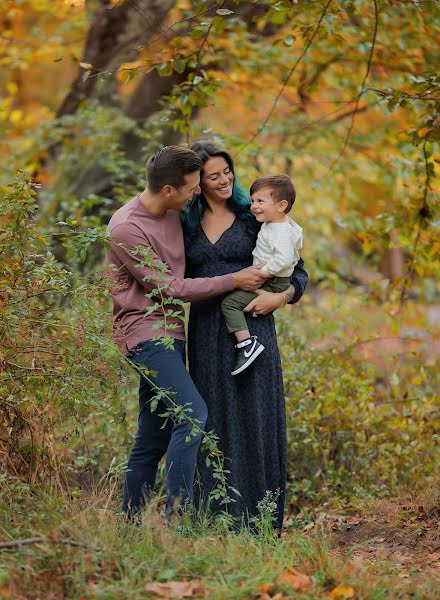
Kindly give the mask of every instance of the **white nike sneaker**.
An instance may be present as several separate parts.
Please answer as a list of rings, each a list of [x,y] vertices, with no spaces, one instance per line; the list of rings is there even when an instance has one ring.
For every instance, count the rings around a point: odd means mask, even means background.
[[[231,372],[232,375],[237,375],[243,371],[264,351],[265,347],[260,343],[258,341],[256,336],[252,336],[246,340],[240,342],[235,345],[236,351],[236,358],[233,369]]]

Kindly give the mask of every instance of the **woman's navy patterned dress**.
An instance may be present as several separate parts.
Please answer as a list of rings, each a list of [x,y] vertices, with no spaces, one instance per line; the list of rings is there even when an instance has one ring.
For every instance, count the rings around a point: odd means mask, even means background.
[[[250,331],[265,346],[265,350],[248,369],[236,376],[230,375],[234,362],[234,336],[227,332],[220,306],[223,295],[210,300],[191,303],[188,338],[189,371],[208,408],[207,431],[214,430],[219,436],[221,449],[227,459],[225,467],[231,471],[228,477],[229,484],[240,491],[241,497],[230,494],[236,501],[228,506],[229,513],[246,521],[247,517],[258,514],[257,504],[270,491],[278,496],[277,503],[276,526],[281,529],[285,498],[286,470],[286,429],[284,396],[281,364],[272,314],[255,318],[247,316]],[[209,277],[237,271],[252,264],[252,253],[258,231],[256,222],[250,223],[237,218],[214,245],[210,242],[201,228],[186,242],[187,277]],[[206,466],[204,454],[200,452],[195,496],[205,498],[214,485],[211,469]],[[303,270],[301,261],[291,277],[296,289],[295,302],[301,297],[307,282],[307,273]]]

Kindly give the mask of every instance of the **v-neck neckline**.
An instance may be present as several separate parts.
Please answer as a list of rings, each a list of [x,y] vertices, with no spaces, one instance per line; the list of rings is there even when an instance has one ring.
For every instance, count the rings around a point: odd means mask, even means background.
[[[203,227],[201,223],[200,225],[201,229],[206,239],[211,246],[216,246],[220,241],[226,233],[228,231],[233,227],[237,220],[236,216],[233,221],[229,227],[225,229],[218,239],[214,242],[211,241],[205,232]]]

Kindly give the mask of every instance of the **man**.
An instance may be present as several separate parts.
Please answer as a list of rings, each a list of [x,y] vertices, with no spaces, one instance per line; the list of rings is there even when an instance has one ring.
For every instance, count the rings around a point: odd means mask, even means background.
[[[175,146],[168,146],[154,154],[147,163],[147,187],[112,216],[108,226],[111,242],[107,258],[116,284],[112,292],[113,306],[114,336],[116,343],[140,371],[138,431],[128,464],[124,492],[123,509],[130,518],[138,513],[154,486],[159,461],[166,454],[167,502],[167,515],[171,517],[176,506],[192,500],[192,490],[197,454],[207,417],[207,408],[186,369],[185,362],[185,335],[182,319],[173,314],[180,308],[168,303],[168,298],[178,298],[184,301],[202,300],[239,288],[250,291],[257,288],[269,277],[256,267],[249,267],[236,273],[210,278],[184,279],[185,264],[183,236],[179,214],[195,194],[199,194],[201,160],[195,152]],[[168,409],[174,404],[184,408],[189,417],[171,421],[159,416],[164,410],[159,406],[155,411],[151,411],[150,402],[157,393],[157,388],[169,390],[168,394],[161,394],[161,400]],[[157,343],[158,336],[171,336],[174,340],[173,345]],[[198,432],[194,435],[193,422],[198,423]],[[164,318],[164,310],[171,315]],[[148,376],[141,370],[148,370]]]

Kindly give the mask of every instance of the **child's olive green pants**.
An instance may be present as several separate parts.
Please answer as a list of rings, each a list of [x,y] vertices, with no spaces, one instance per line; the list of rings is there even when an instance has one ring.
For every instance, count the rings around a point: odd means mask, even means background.
[[[246,331],[248,327],[243,310],[253,299],[257,297],[257,293],[241,290],[236,290],[225,297],[221,304],[221,309],[226,322],[228,332],[232,333],[238,331]],[[283,292],[290,286],[291,282],[289,277],[274,277],[261,286],[261,289],[272,292]]]

